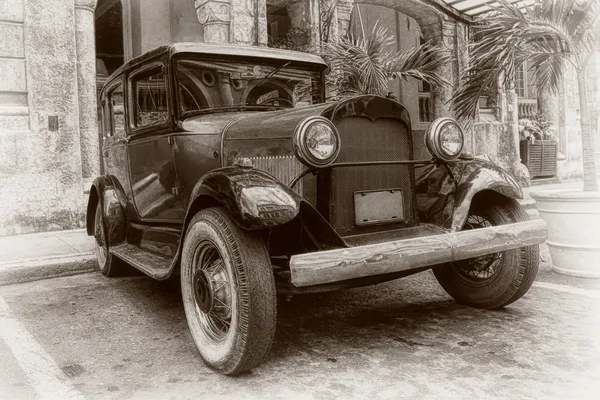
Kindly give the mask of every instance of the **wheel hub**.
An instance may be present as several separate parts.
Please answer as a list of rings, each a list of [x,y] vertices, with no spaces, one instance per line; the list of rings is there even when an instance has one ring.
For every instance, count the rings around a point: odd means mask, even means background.
[[[205,313],[209,313],[212,311],[214,302],[213,290],[210,277],[206,270],[197,270],[194,279],[194,291],[196,299],[197,304],[201,311]]]
[[[461,273],[462,273],[471,279],[480,280],[485,280],[494,276],[497,271],[497,266],[500,261],[501,263],[502,253],[494,253],[474,258],[465,260],[464,260],[456,264]],[[483,228],[493,226],[493,224],[486,218],[479,215],[470,215],[465,224],[464,230],[469,230]]]

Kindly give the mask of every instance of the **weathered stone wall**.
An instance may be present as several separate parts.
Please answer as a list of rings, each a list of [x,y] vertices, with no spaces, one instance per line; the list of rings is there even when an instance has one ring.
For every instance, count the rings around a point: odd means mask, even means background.
[[[349,27],[353,8],[354,8],[354,0],[339,0],[337,6],[337,14],[338,30],[338,34],[347,32]]]
[[[82,184],[82,167],[79,122],[77,55],[75,36],[75,6],[73,0],[3,0],[0,4],[0,36],[4,38],[7,33],[11,39],[0,44],[0,154],[0,236],[38,231],[65,229],[82,226],[85,200]]]

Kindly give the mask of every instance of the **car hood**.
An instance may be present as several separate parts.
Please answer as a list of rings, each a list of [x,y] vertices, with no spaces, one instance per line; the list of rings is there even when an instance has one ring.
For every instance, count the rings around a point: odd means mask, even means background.
[[[274,111],[244,111],[226,112],[194,116],[183,121],[182,126],[185,131],[206,134],[223,134],[223,140],[250,139],[262,139],[291,137],[299,121],[309,116],[316,115],[322,115],[324,111],[332,107],[332,104],[318,104],[318,105]]]

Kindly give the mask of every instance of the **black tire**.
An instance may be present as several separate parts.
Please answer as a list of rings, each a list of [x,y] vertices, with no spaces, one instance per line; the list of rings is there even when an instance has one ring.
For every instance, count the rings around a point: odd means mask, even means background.
[[[99,268],[101,272],[104,276],[111,277],[119,276],[123,275],[125,268],[124,262],[110,253],[105,238],[103,226],[104,226],[104,218],[100,202],[98,202],[95,214],[94,236],[95,240],[95,252]]]
[[[274,277],[269,255],[263,239],[238,227],[222,208],[208,208],[197,213],[190,223],[184,241],[181,263],[181,289],[186,316],[192,336],[201,356],[206,364],[224,374],[235,375],[247,371],[260,364],[267,357],[274,339],[276,323],[276,293]]]
[[[474,307],[488,309],[494,309],[503,307],[519,299],[528,291],[536,277],[539,265],[539,245],[534,245],[506,251],[487,256],[450,263],[434,269],[435,276],[440,284],[448,294],[460,303]],[[472,221],[487,221],[485,226],[493,226],[525,221],[530,219],[526,211],[516,200],[493,194],[486,194],[475,197],[465,229],[481,228],[482,222],[475,223]]]

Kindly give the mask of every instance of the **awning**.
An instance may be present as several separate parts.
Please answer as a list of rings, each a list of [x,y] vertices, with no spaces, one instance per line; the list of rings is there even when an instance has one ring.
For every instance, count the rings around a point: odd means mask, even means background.
[[[452,8],[460,13],[473,17],[480,15],[492,9],[491,6],[500,4],[495,0],[440,0],[444,3],[451,8]],[[520,9],[534,4],[536,0],[507,0],[513,4],[517,4]]]

